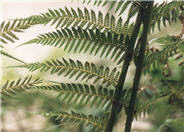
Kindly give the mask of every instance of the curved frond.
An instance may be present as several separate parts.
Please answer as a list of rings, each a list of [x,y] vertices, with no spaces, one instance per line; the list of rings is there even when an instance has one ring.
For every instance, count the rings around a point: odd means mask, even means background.
[[[36,43],[37,44],[47,45],[56,47],[60,47],[63,46],[65,51],[66,50],[69,52],[74,51],[72,52],[77,52],[82,53],[80,52],[86,53],[88,50],[89,54],[92,54],[97,55],[99,53],[100,57],[104,57],[111,56],[109,57],[115,61],[115,62],[124,57],[124,51],[127,50],[127,44],[128,46],[126,39],[129,37],[122,35],[124,34],[118,35],[113,33],[107,32],[108,33],[103,33],[96,29],[96,31],[90,30],[84,30],[80,28],[76,29],[76,28],[69,29],[65,28],[67,29],[57,30],[58,31],[39,35],[38,37],[22,44],[23,45]]]
[[[90,126],[94,129],[92,130],[104,130],[106,125],[106,118],[102,117],[103,118],[95,117],[92,115],[87,115],[81,114],[71,111],[71,113],[63,112],[53,112],[45,113],[39,112],[35,112],[35,114],[39,114],[47,117],[55,117],[57,121],[58,120],[64,122],[71,123],[77,125],[84,124],[88,126]]]
[[[0,91],[1,98],[4,99],[8,97],[12,97],[12,96],[17,94],[18,93],[26,91],[26,90],[31,88],[36,84],[40,84],[42,81],[40,79],[36,79],[34,80],[33,81],[32,76],[28,76],[23,79],[21,79],[21,78],[16,81],[10,81],[12,82],[7,81],[2,87]]]
[[[44,63],[32,63],[19,66],[16,67],[23,67],[28,69],[32,72],[36,70],[40,70],[41,72],[45,72],[50,71],[51,74],[57,73],[59,75],[63,75],[66,77],[72,78],[75,77],[75,80],[79,80],[78,79],[82,80],[86,80],[86,82],[92,79],[93,79],[93,84],[95,84],[100,81],[102,81],[101,85],[102,84],[105,84],[106,86],[115,85],[117,84],[118,78],[120,73],[118,72],[116,68],[115,68],[112,70],[110,70],[110,68],[102,66],[101,65],[98,69],[95,64],[87,62],[84,64],[77,60],[77,61],[70,59],[68,61],[63,58],[63,60],[61,61],[57,60],[47,61]]]

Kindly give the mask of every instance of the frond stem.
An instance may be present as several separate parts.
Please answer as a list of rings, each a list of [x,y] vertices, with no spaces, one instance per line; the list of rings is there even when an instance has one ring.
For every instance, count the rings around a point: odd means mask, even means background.
[[[121,75],[120,75],[118,83],[116,87],[115,94],[114,98],[119,102],[121,97],[121,92],[123,89],[124,84],[128,69],[133,55],[130,53],[133,53],[133,49],[135,45],[136,41],[139,31],[141,25],[143,10],[141,6],[140,5],[138,14],[137,16],[135,25],[133,31],[133,33],[130,40],[129,39],[128,48],[127,46],[128,50],[128,51],[125,52],[125,60],[121,71]],[[112,130],[118,115],[122,107],[123,106],[117,103],[118,102],[113,102],[112,108],[111,110],[110,117],[108,121],[107,127],[106,128],[106,132],[112,132]],[[131,52],[128,52],[129,51]]]
[[[141,38],[139,54],[138,59],[138,64],[136,66],[136,71],[132,88],[132,91],[129,105],[128,109],[127,113],[128,111],[126,122],[125,128],[125,132],[129,132],[131,131],[131,127],[134,115],[135,103],[136,97],[138,90],[138,88],[140,80],[143,67],[144,60],[144,56],[147,42],[147,39],[149,31],[151,21],[152,17],[152,12],[153,4],[154,2],[152,1],[148,1],[150,2],[143,2],[144,5],[148,7],[145,9],[144,10],[144,16],[142,17],[143,25],[143,32]]]

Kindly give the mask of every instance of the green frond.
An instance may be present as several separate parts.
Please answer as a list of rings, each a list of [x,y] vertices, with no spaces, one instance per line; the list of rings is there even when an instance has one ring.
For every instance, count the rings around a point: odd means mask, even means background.
[[[40,79],[36,79],[34,80],[33,81],[32,76],[28,76],[23,79],[21,79],[21,78],[16,81],[10,81],[12,82],[7,81],[2,87],[0,91],[1,98],[4,99],[8,97],[11,97],[17,94],[18,93],[20,93],[25,91],[31,88],[36,84],[40,84],[42,81]]]
[[[25,64],[25,62],[19,59],[18,59],[7,53],[2,50],[0,52],[1,56],[2,55],[17,61]]]
[[[171,95],[167,95],[165,96],[155,96],[150,99],[146,101],[144,99],[144,103],[143,101],[139,102],[136,106],[136,112],[134,116],[137,120],[138,117],[141,117],[142,113],[143,114],[145,115],[150,113],[155,109],[155,105],[159,103],[164,100],[168,100],[170,96]]]
[[[119,0],[120,1],[116,0],[112,1],[104,0],[98,0],[92,1],[94,0],[90,1],[92,0],[84,0],[83,3],[87,3],[88,4],[93,3],[94,6],[101,6],[103,7],[108,5],[109,9],[108,7],[108,11],[113,10],[111,9],[115,10],[115,13],[118,13],[119,16],[123,14],[128,8],[129,7],[131,6],[129,5],[133,5],[137,7],[140,6],[140,2],[138,1],[133,1]]]
[[[24,19],[16,19],[12,21],[11,20],[9,21],[3,21],[0,25],[0,42],[3,42],[1,43],[6,44],[8,41],[13,42],[16,40],[18,40],[18,38],[15,34],[15,33],[19,33],[24,31],[25,30],[29,28],[33,25],[39,24],[40,22],[37,17],[38,16],[31,16],[33,17],[29,17]]]
[[[109,13],[107,13],[104,17],[102,13],[102,12],[99,11],[97,15],[94,10],[89,11],[89,10],[85,8],[83,11],[78,8],[76,12],[72,7],[70,11],[69,9],[65,7],[65,10],[61,9],[61,8],[53,10],[49,9],[48,12],[42,14],[34,18],[34,21],[39,22],[38,24],[42,24],[45,25],[49,23],[56,26],[56,28],[61,27],[79,27],[93,30],[97,28],[98,29],[101,31],[105,31],[114,32],[112,33],[121,34],[125,32],[122,30],[123,24],[121,16],[118,20],[115,20],[115,18],[113,15],[109,15]]]
[[[148,52],[148,53],[145,58],[145,68],[148,69],[152,65],[157,65],[157,64],[161,66],[161,64],[165,64],[167,62],[168,58],[173,56],[174,55],[178,53],[177,50],[181,50],[184,51],[184,40],[182,39],[176,38],[178,37],[166,36],[168,37],[159,38],[156,40],[155,41],[155,42],[160,43],[162,44],[163,48],[163,49],[154,53],[149,53],[152,51]]]
[[[114,94],[114,90],[111,90],[106,88],[102,88],[101,86],[97,88],[94,87],[96,86],[84,84],[65,83],[59,83],[61,84],[53,85],[42,85],[33,87],[36,89],[49,90],[51,90],[56,91],[60,93],[57,98],[61,98],[62,101],[68,103],[74,103],[83,105],[90,104],[91,107],[95,105],[96,108],[101,107],[109,110],[112,102],[116,100],[113,99]]]
[[[96,31],[90,30],[84,30],[80,28],[76,29],[76,28],[69,29],[65,28],[67,29],[57,30],[58,31],[39,35],[38,37],[27,42],[21,45],[20,46],[28,44],[33,44],[33,43],[51,46],[57,47],[61,47],[63,46],[65,51],[72,52],[70,51],[81,53],[81,52],[86,53],[88,50],[89,54],[92,54],[96,55],[99,54],[101,58],[102,57],[106,57],[110,56],[110,58],[114,60],[115,63],[117,61],[124,56],[124,51],[127,50],[127,45],[128,45],[125,40],[128,38],[122,34],[120,35],[108,32],[107,33],[103,33],[96,29]]]
[[[98,69],[95,64],[87,62],[84,63],[86,64],[82,64],[82,62],[78,61],[79,60],[75,61],[71,59],[68,60],[68,61],[63,58],[63,60],[62,61],[58,60],[47,61],[44,63],[31,63],[19,66],[16,67],[23,67],[28,69],[32,72],[39,69],[42,72],[46,72],[50,70],[51,75],[52,74],[56,73],[59,75],[63,75],[66,77],[72,78],[75,77],[75,80],[79,80],[79,79],[83,81],[84,80],[87,82],[93,79],[93,84],[95,84],[100,81],[101,81],[101,84],[103,84],[107,86],[114,85],[116,85],[118,80],[119,74],[120,74],[115,67],[113,70],[110,70],[110,68],[102,66],[101,65]]]
[[[104,117],[100,118],[99,117],[95,117],[92,115],[87,115],[81,114],[71,111],[71,113],[63,112],[53,112],[45,113],[39,112],[35,112],[35,114],[39,114],[44,116],[47,117],[55,117],[56,119],[56,120],[64,122],[71,123],[76,125],[85,124],[87,126],[93,127],[91,128],[94,130],[104,130],[106,125],[106,119]]]
[[[171,101],[173,103],[178,101],[178,99],[183,97],[184,90],[183,89],[184,83],[183,79],[182,81],[178,80],[171,80],[165,79],[163,83],[162,81],[157,85],[158,87],[159,88],[153,91],[148,88],[144,89],[143,91],[139,92],[138,97],[139,95],[138,100],[136,106],[135,118],[137,118],[141,116],[142,114],[147,115],[145,114],[150,114],[155,110],[158,105],[159,104],[163,102],[167,103],[169,105]],[[146,96],[146,100],[145,98]]]
[[[159,30],[161,30],[161,24],[166,27],[168,22],[170,24],[175,22],[177,21],[179,17],[181,12],[179,7],[183,5],[183,1],[173,1],[168,3],[166,2],[161,3],[163,4],[156,4],[153,8],[153,16],[151,24],[152,31],[154,31],[156,24]]]

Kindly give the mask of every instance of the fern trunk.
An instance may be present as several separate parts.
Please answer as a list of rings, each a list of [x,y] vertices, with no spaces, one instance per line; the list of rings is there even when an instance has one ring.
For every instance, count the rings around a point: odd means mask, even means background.
[[[117,103],[120,101],[121,95],[123,88],[125,80],[130,63],[132,59],[133,54],[133,50],[135,45],[139,30],[141,25],[143,11],[141,6],[139,9],[139,10],[136,20],[135,26],[134,27],[132,36],[130,40],[129,41],[127,50],[125,54],[125,59],[122,70],[121,71],[121,75],[120,75],[118,83],[116,87],[115,94],[115,100],[118,100],[115,102],[113,102],[111,112],[110,117],[107,124],[106,131],[107,132],[112,132],[113,128],[114,125],[118,115],[121,110],[122,107],[121,104]]]
[[[143,32],[142,34],[140,43],[137,44],[140,44],[140,48],[138,58],[137,60],[138,62],[136,66],[136,71],[134,79],[130,101],[129,108],[128,106],[127,118],[125,128],[125,132],[131,132],[131,126],[133,119],[134,112],[135,106],[136,97],[140,80],[143,67],[144,58],[145,50],[147,42],[147,39],[149,31],[150,24],[152,16],[152,13],[153,1],[149,2],[144,2],[143,4],[145,8],[146,6],[145,12],[144,10],[144,15],[142,21],[143,19]]]

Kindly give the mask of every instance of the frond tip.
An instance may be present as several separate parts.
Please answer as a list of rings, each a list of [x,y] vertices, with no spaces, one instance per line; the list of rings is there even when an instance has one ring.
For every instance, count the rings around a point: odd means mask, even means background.
[[[87,115],[81,114],[71,111],[71,113],[63,112],[53,112],[45,113],[37,112],[34,114],[38,114],[48,117],[55,117],[57,121],[58,120],[64,122],[71,123],[77,125],[84,124],[88,126],[90,126],[94,129],[92,130],[103,130],[105,129],[106,123],[105,118],[101,118],[95,117],[91,115]]]
[[[36,79],[34,80],[33,81],[32,76],[28,76],[23,79],[21,79],[21,78],[16,81],[10,81],[12,82],[7,81],[2,87],[0,91],[1,98],[4,99],[7,97],[12,97],[12,96],[25,91],[33,87],[34,87],[35,84],[40,84],[42,81],[40,79]]]
[[[16,40],[20,40],[19,39],[16,35],[15,33],[19,33],[24,31],[25,30],[29,28],[33,25],[39,24],[40,22],[37,16],[32,16],[27,18],[21,19],[16,19],[12,21],[3,21],[0,25],[0,42],[2,42],[4,44],[8,43],[8,41],[13,42]]]

